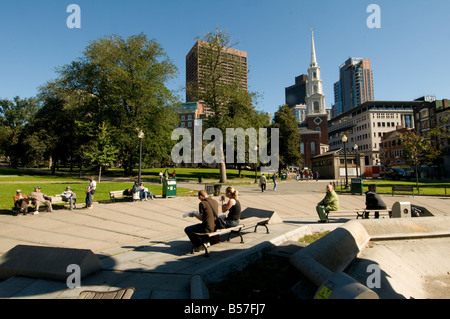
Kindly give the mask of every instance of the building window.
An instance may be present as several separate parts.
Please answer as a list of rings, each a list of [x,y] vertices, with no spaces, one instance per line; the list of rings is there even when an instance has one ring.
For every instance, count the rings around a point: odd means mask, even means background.
[[[319,113],[319,104],[317,101],[313,103],[314,112],[317,113]]]
[[[311,154],[316,154],[316,147],[315,142],[311,142],[310,146],[311,148]]]
[[[301,142],[300,145],[300,152],[301,154],[305,154],[304,147],[304,142]]]

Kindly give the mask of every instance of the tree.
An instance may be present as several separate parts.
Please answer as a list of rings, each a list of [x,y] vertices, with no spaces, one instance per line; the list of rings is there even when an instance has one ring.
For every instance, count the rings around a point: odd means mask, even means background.
[[[171,91],[166,87],[165,83],[176,75],[177,69],[159,44],[153,40],[148,40],[144,33],[124,39],[115,35],[98,39],[90,43],[84,52],[83,56],[69,64],[58,69],[60,76],[59,82],[63,91],[70,92],[73,97],[77,96],[81,104],[77,109],[79,118],[92,127],[97,127],[103,123],[115,130],[111,138],[113,145],[119,150],[118,154],[123,166],[125,175],[131,175],[138,160],[139,141],[137,137],[136,128],[144,131],[146,137],[143,142],[144,155],[143,160],[149,164],[167,157],[173,144],[170,138],[171,131],[178,120],[173,107],[177,101]]]
[[[401,137],[406,156],[408,157],[415,168],[416,185],[416,189],[419,190],[418,175],[418,169],[421,164],[433,164],[442,154],[442,145],[438,141],[439,138],[448,138],[449,136],[446,127],[441,125],[442,122],[433,128],[424,135],[417,134],[414,130],[410,130],[400,136]],[[444,117],[443,122],[446,122],[448,119]]]
[[[257,96],[256,93],[249,93],[246,87],[243,86],[243,80],[247,75],[247,69],[237,57],[230,53],[230,49],[233,45],[230,37],[226,31],[217,29],[217,31],[208,33],[201,38],[196,38],[200,41],[198,57],[200,74],[197,82],[188,83],[186,89],[190,97],[202,103],[215,114],[206,118],[205,124],[204,128],[218,128],[223,132],[224,138],[226,142],[226,128],[234,128],[238,127],[245,128],[259,126],[261,121],[256,119],[261,116],[254,108],[254,101]],[[226,156],[234,156],[234,154],[225,154],[223,160],[220,164],[220,182],[225,183],[227,179],[226,174]]]
[[[99,171],[98,182],[101,182],[101,177],[102,167],[107,166],[112,166],[114,162],[117,158],[118,150],[111,142],[111,136],[110,129],[104,121],[98,128],[93,139],[89,144],[82,147],[83,158],[87,159],[89,161],[99,167]]]
[[[22,153],[20,145],[20,137],[25,127],[33,118],[39,108],[39,104],[37,98],[31,98],[21,99],[20,97],[16,96],[12,101],[7,99],[0,100],[0,130],[2,134],[0,136],[0,149],[3,154],[10,157],[10,163],[12,167],[17,167]]]
[[[280,139],[279,143],[280,149],[280,158],[279,156],[280,167],[286,167],[289,165],[300,165],[302,158],[299,147],[300,147],[300,133],[298,128],[298,124],[296,119],[292,112],[287,105],[282,105],[275,114],[273,128],[279,128],[280,132],[279,135]]]

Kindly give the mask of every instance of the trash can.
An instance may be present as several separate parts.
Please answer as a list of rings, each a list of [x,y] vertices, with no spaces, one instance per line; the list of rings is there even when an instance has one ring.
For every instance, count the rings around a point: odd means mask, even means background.
[[[221,185],[214,185],[214,196],[219,196],[220,194],[221,189]]]
[[[375,184],[371,184],[369,185],[368,186],[368,191],[375,193],[377,193],[377,185]]]
[[[177,184],[175,179],[168,179],[163,181],[162,197],[164,198],[171,197],[176,197],[176,194]]]
[[[214,192],[214,185],[212,184],[207,184],[206,186],[205,184],[205,189],[208,195],[212,195]]]
[[[363,182],[361,178],[352,178],[351,181],[351,193],[353,194],[357,194],[357,193],[361,195],[363,194]]]
[[[281,177],[282,180],[286,180],[287,178],[287,173],[283,173],[282,172]]]
[[[203,181],[203,177],[201,176],[199,177],[198,178],[198,183],[202,183]]]

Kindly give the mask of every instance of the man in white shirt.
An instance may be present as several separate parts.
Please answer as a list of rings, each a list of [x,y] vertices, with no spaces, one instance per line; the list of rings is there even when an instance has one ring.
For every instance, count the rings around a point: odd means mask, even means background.
[[[90,178],[90,182],[88,186],[87,188],[86,186],[86,208],[88,209],[92,209],[93,197],[94,194],[96,189],[96,183],[93,178]]]

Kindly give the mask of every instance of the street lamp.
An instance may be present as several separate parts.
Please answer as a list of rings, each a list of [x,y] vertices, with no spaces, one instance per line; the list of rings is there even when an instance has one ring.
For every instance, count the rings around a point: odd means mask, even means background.
[[[258,162],[257,157],[256,155],[255,171],[255,183],[258,183],[257,178],[257,166]],[[255,145],[254,148],[255,153],[256,153],[258,149],[257,145]]]
[[[344,134],[341,139],[344,145],[344,152],[345,170],[345,178],[346,176],[345,185],[345,189],[348,189],[348,176],[347,163],[347,159],[346,144],[348,140],[347,136]]]
[[[355,160],[356,168],[356,177],[359,178],[358,167],[359,158],[358,154],[359,156],[358,151],[358,146],[356,143],[353,147],[354,150],[356,155],[356,162]]]
[[[142,141],[144,137],[144,134],[142,130],[141,129],[138,133],[138,137],[140,140],[140,147],[139,164],[138,182],[139,186],[141,182],[141,176],[142,158]]]

